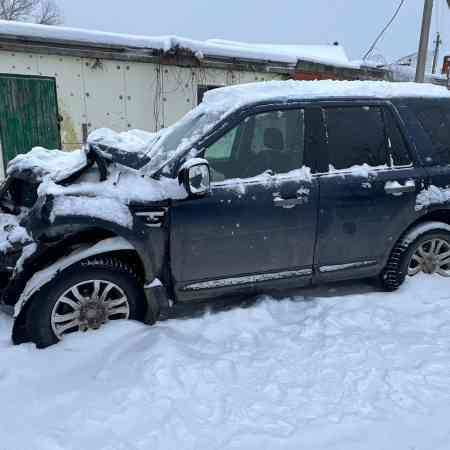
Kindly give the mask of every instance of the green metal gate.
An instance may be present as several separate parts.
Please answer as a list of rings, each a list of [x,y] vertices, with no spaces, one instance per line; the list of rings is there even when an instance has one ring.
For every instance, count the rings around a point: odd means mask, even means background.
[[[13,158],[19,154],[28,152],[32,147],[39,146],[51,149],[60,148],[60,134],[58,116],[56,88],[55,80],[51,78],[16,75],[0,75],[0,142],[3,154],[4,167]]]

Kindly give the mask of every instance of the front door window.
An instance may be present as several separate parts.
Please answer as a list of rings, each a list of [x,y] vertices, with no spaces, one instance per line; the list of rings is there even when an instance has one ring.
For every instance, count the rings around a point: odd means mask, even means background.
[[[303,166],[305,149],[304,139],[305,135],[305,125],[304,110],[290,110],[266,112],[250,116],[205,150],[205,157],[210,163],[212,176],[212,180],[217,182],[229,179],[246,178],[254,177],[268,171],[274,174],[285,173]]]

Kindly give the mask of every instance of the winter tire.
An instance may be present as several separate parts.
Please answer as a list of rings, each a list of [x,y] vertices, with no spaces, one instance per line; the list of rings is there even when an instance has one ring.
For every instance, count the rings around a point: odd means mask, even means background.
[[[386,291],[394,291],[398,289],[404,281],[407,276],[414,276],[421,272],[428,274],[438,274],[446,277],[450,277],[450,226],[444,223],[436,222],[426,222],[413,229],[400,239],[392,251],[387,264],[380,277],[382,285]]]
[[[63,271],[51,282],[32,298],[27,317],[27,329],[30,340],[36,344],[38,348],[45,348],[58,342],[67,334],[79,331],[85,331],[98,329],[106,322],[119,319],[144,320],[146,305],[143,291],[139,287],[138,280],[133,269],[118,259],[105,257],[101,257],[80,262]]]

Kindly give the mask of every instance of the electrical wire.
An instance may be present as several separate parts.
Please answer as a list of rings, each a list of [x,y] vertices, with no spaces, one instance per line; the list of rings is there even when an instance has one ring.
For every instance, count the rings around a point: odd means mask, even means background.
[[[441,0],[437,0],[435,6],[436,11],[435,18],[435,24],[437,32],[440,32],[441,30]]]
[[[363,58],[364,62],[367,58],[369,56],[385,33],[396,19],[406,0],[401,0],[400,3],[392,17],[379,34],[364,56]]]

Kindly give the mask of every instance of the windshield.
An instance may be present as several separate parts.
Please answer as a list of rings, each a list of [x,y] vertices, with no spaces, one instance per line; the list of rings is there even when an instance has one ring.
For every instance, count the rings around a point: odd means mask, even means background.
[[[203,136],[211,130],[215,125],[221,121],[224,116],[224,111],[216,107],[214,108],[205,104],[201,104],[196,108],[188,113],[180,120],[170,127],[162,130],[158,133],[157,137],[148,150],[146,156],[151,159],[144,169],[149,175],[153,174],[190,148]]]

